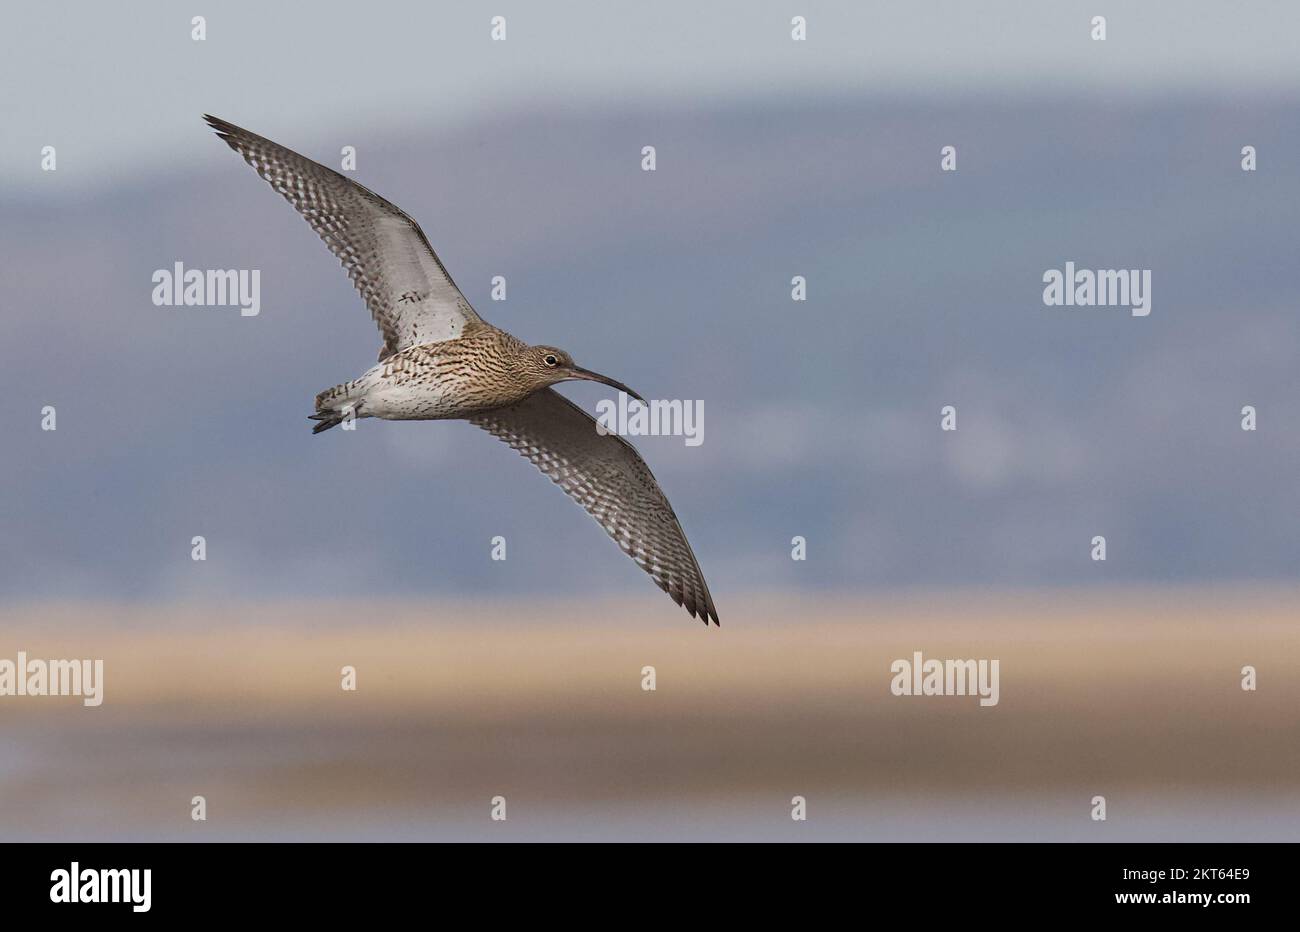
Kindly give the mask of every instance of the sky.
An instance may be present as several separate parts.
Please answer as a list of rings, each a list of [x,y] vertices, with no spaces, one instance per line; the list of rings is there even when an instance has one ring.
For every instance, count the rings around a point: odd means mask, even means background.
[[[1300,85],[1294,38],[1300,28],[1300,5],[1278,2],[1019,2],[677,2],[611,5],[598,2],[260,3],[208,1],[191,7],[165,2],[132,3],[126,16],[118,5],[83,2],[13,5],[0,40],[0,107],[7,142],[0,150],[0,196],[64,197],[104,184],[171,171],[218,158],[191,129],[199,112],[213,112],[245,125],[272,125],[301,137],[330,129],[352,134],[489,119],[507,112],[554,112],[631,103],[706,107],[737,98],[767,105],[811,95],[918,94],[944,99],[977,91],[1005,95],[1104,95],[1110,99],[1172,94],[1284,94]],[[55,144],[61,161],[57,187],[39,171],[39,151]],[[1091,41],[1091,18],[1107,16],[1107,41]],[[807,18],[807,42],[790,41],[793,16]],[[206,17],[206,41],[191,40],[191,17]],[[506,41],[490,40],[491,20],[506,17]]]

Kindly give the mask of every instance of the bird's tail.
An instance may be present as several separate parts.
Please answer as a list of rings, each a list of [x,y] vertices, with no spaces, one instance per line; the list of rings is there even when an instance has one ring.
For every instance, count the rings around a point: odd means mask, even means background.
[[[342,423],[344,418],[335,414],[334,412],[321,412],[309,416],[309,419],[319,422],[313,426],[312,431],[313,435],[329,429]]]
[[[356,417],[361,402],[354,402],[352,396],[358,384],[354,381],[337,385],[317,395],[315,399],[315,414],[309,415],[309,419],[319,422],[313,426],[312,434],[317,434],[340,424],[350,416]]]

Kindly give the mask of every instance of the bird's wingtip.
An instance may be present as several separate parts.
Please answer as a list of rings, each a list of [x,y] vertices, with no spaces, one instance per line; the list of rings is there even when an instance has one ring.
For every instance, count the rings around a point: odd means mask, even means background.
[[[214,132],[218,137],[230,144],[234,135],[239,132],[239,128],[225,120],[207,113],[203,113],[203,118],[206,123]]]

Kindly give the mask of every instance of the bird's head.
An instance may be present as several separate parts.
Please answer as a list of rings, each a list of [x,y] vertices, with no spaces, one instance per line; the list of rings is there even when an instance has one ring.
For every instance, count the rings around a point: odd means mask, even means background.
[[[626,385],[608,377],[577,366],[570,355],[564,350],[550,346],[539,345],[530,347],[525,357],[524,364],[530,378],[537,380],[541,386],[549,386],[562,381],[571,380],[585,380],[599,382],[610,386],[645,404],[644,399]]]

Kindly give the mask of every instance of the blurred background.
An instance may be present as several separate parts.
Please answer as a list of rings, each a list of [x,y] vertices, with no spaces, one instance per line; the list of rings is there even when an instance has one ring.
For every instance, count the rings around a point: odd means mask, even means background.
[[[1300,138],[1299,9],[1287,3],[1147,3],[1106,11],[1081,3],[668,3],[614,11],[599,4],[211,4],[192,12],[167,3],[15,9],[1,41],[0,380],[10,411],[0,503],[0,656],[104,657],[107,698],[97,710],[60,698],[0,698],[0,836],[15,838],[467,838],[1294,839],[1300,826],[1295,585],[1300,560],[1295,260]],[[636,442],[673,502],[709,580],[724,626],[708,632],[668,602],[579,509],[500,443],[467,424],[360,422],[357,432],[308,433],[312,396],[372,365],[379,335],[344,273],[301,219],[205,128],[208,111],[336,167],[344,145],[357,149],[355,177],[413,215],[480,314],[526,340],[557,344],[650,397],[703,400],[704,444],[653,436]],[[1000,658],[1002,702],[890,696],[890,661],[925,656]],[[1152,312],[1043,306],[1042,273],[1070,261],[1082,268],[1151,268]],[[153,271],[186,268],[261,270],[261,309],[153,306]],[[577,384],[563,392],[592,411],[601,389]],[[509,798],[507,823],[489,821],[489,798]],[[791,796],[809,798],[809,821],[790,821]],[[941,406],[957,406],[959,430],[939,431]],[[339,690],[342,665],[358,667],[357,692]],[[1241,691],[1242,666],[1260,669],[1258,692]],[[1089,819],[1092,796],[1108,797],[1108,822]],[[940,172],[940,148],[957,147],[957,172]],[[208,797],[208,822],[188,818],[197,794]],[[792,276],[807,278],[808,301],[791,302]],[[1093,535],[1107,537],[1107,561],[1089,559]],[[1258,431],[1240,429],[1242,406],[1258,410]],[[639,688],[645,664],[659,671],[655,693]],[[489,298],[495,275],[508,279],[508,301]],[[794,15],[806,17],[808,41],[790,40]],[[645,145],[656,146],[657,171],[640,171]],[[1257,149],[1258,171],[1240,170],[1245,145]],[[43,407],[56,407],[58,430],[40,430]],[[1097,14],[1108,16],[1104,43],[1089,38]],[[57,171],[41,170],[42,147],[56,147]],[[490,41],[495,15],[506,17],[507,41]],[[807,560],[791,560],[793,536],[807,538]],[[193,536],[206,537],[207,560],[191,560]],[[489,559],[499,534],[509,559]]]

